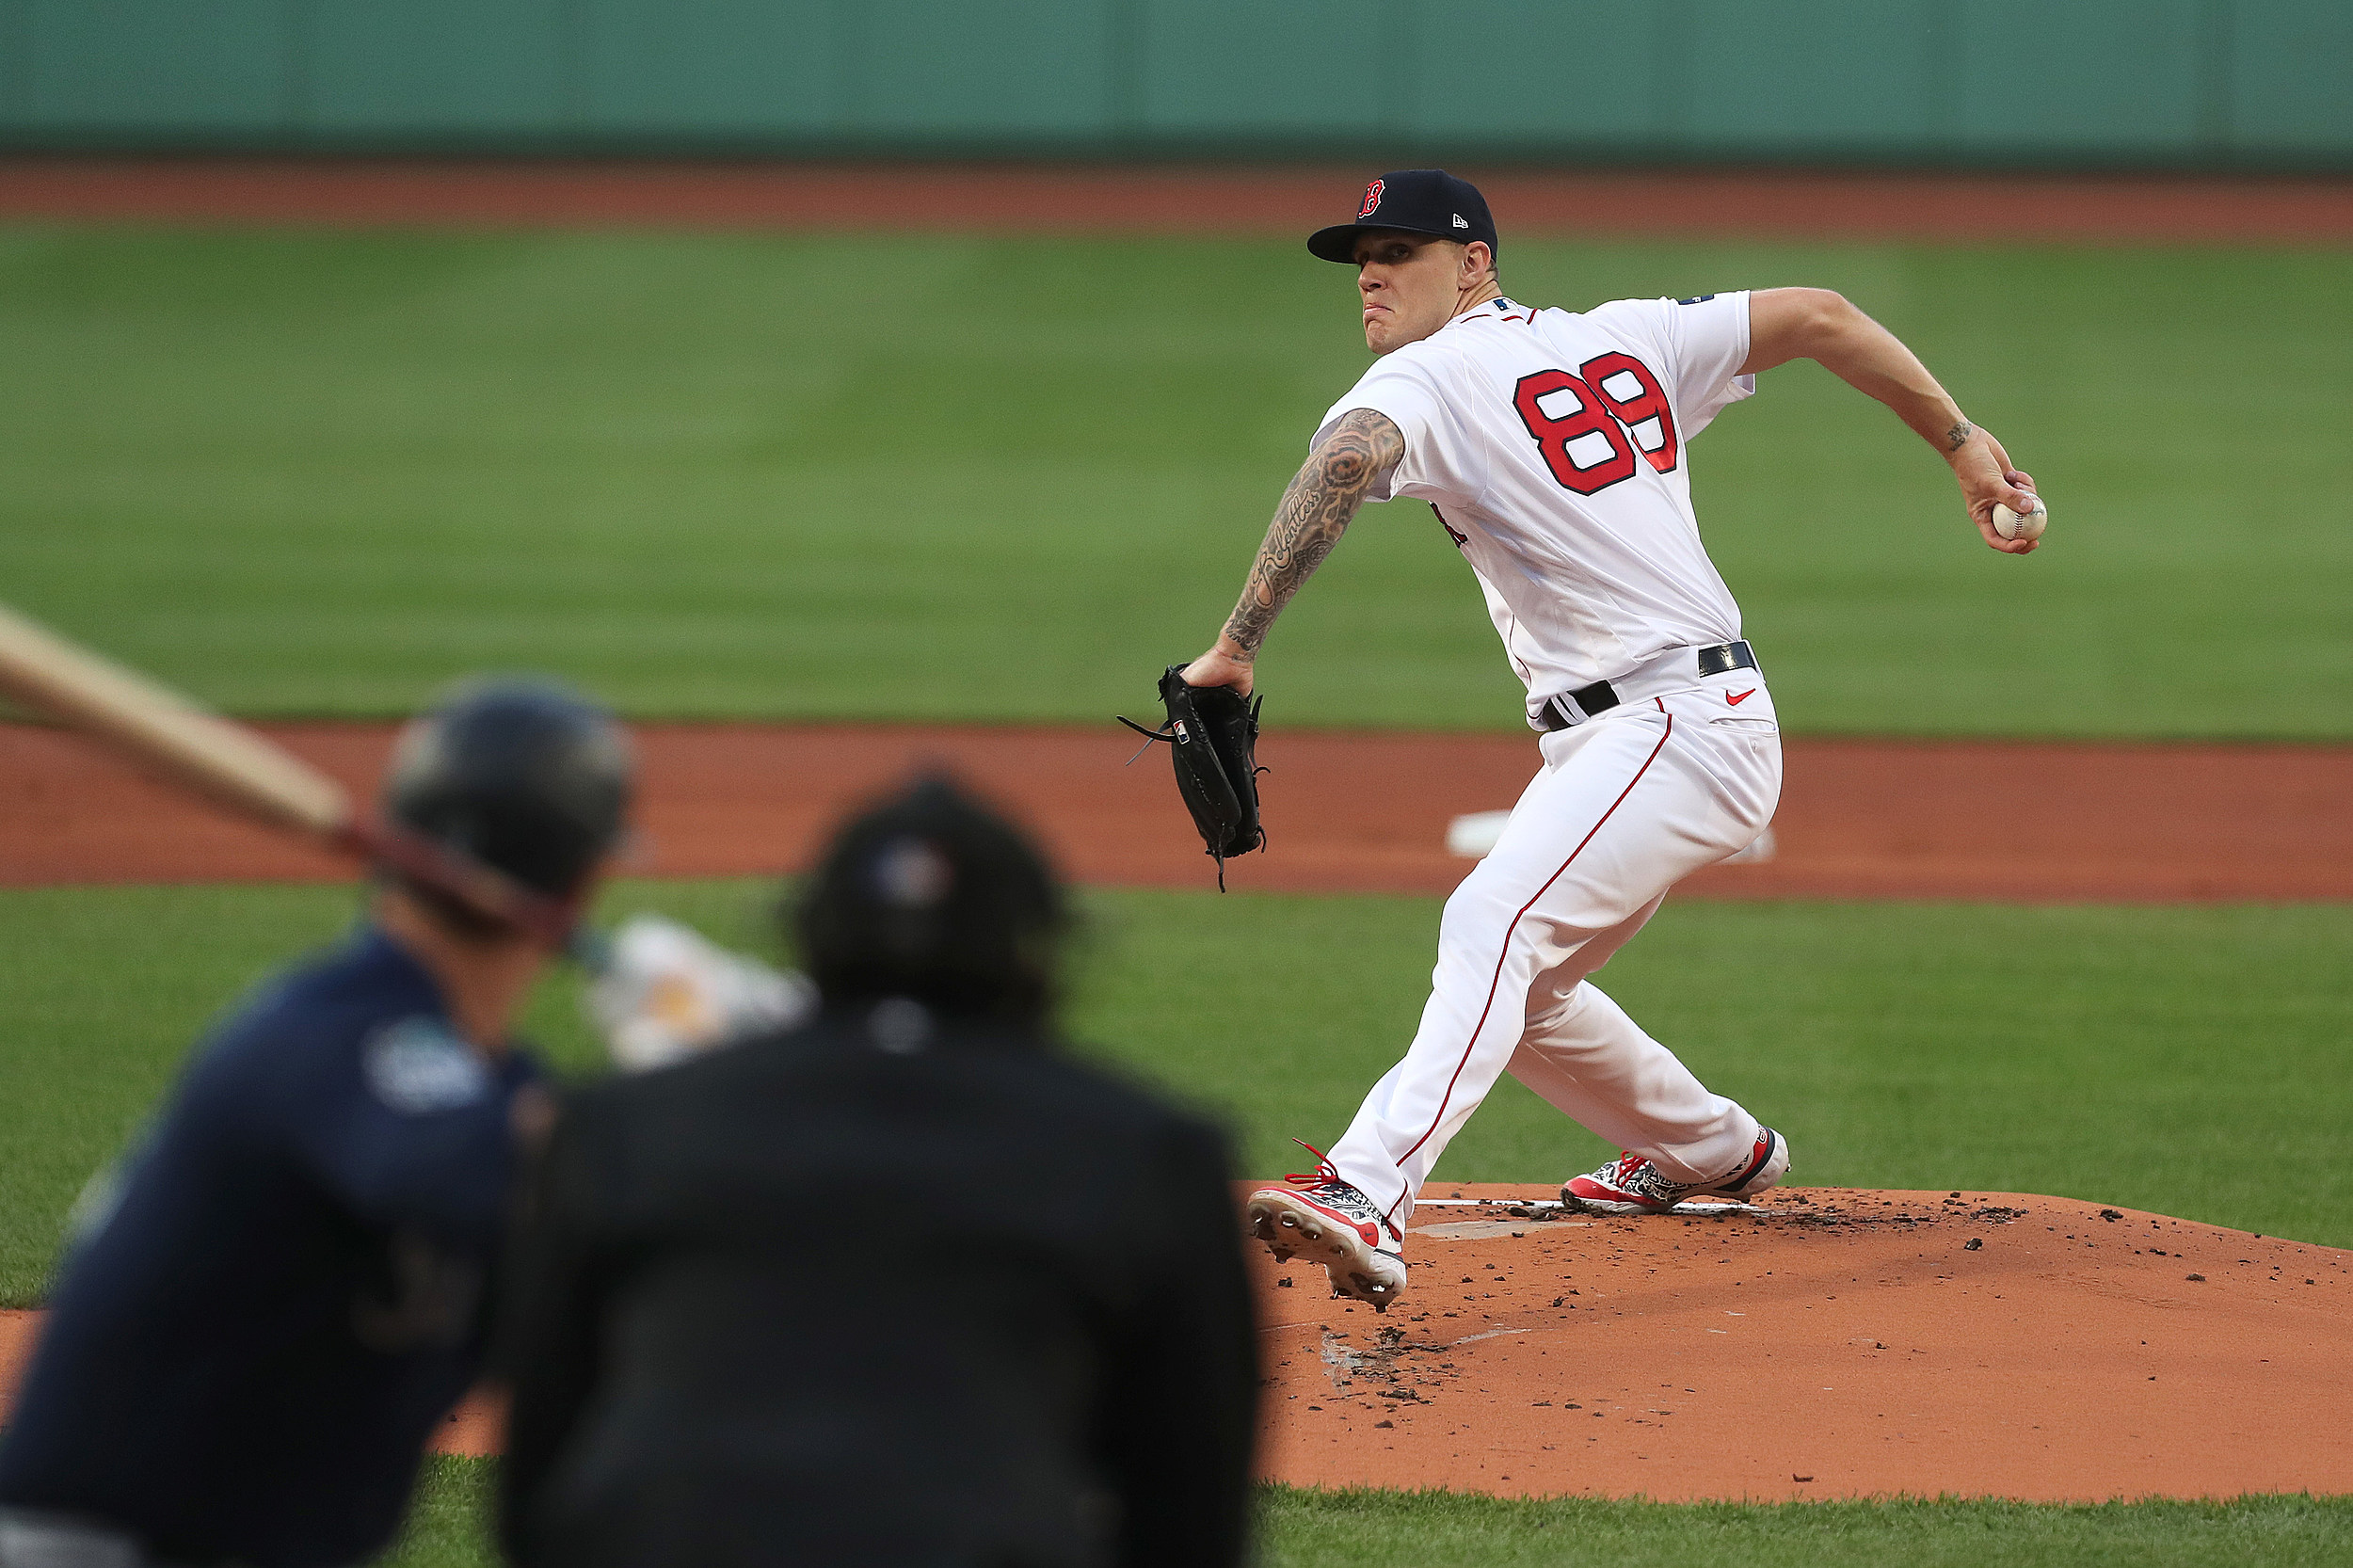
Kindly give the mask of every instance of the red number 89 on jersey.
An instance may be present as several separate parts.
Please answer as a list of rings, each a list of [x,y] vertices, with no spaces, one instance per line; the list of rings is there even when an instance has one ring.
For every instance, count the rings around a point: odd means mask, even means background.
[[[1638,456],[1661,474],[1673,472],[1678,457],[1678,439],[1668,399],[1653,373],[1635,357],[1615,351],[1588,360],[1576,375],[1560,369],[1530,373],[1517,382],[1513,404],[1558,483],[1577,493],[1588,496],[1636,474]],[[1644,448],[1634,435],[1635,428],[1655,420],[1660,437],[1657,445]],[[1590,461],[1580,464],[1571,446],[1586,437],[1599,437],[1609,449],[1603,456],[1589,441],[1584,450]],[[1573,396],[1574,408],[1561,407]]]

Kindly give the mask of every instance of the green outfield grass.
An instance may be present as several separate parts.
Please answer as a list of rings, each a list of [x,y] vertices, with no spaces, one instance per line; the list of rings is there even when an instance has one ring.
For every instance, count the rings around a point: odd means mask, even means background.
[[[1344,273],[1274,240],[201,232],[0,228],[0,594],[235,710],[283,714],[400,712],[454,674],[488,664],[564,671],[643,714],[1094,721],[1148,696],[1153,672],[1214,632],[1312,424],[1365,364]],[[2353,647],[2342,621],[2352,573],[2353,255],[2329,251],[1512,242],[1504,250],[1508,287],[1540,304],[1798,282],[1837,286],[1905,334],[2044,486],[2057,518],[2048,548],[2025,561],[1993,556],[1959,520],[1942,464],[1886,414],[1809,365],[1778,372],[1693,448],[1702,516],[1793,729],[1855,732],[2327,737],[2353,734]],[[1513,727],[1514,691],[1468,577],[1424,507],[1373,507],[1280,629],[1264,664],[1277,724]]]
[[[1262,1492],[1261,1534],[1267,1568],[1640,1568],[1734,1565],[1743,1568],[2140,1568],[2324,1564],[2353,1549],[2353,1499],[2272,1496],[2207,1503],[2162,1501],[2089,1506],[1914,1499],[1815,1503],[1663,1505],[1640,1501],[1513,1500],[1444,1493],[1322,1492],[1273,1486]]]
[[[1662,1505],[1639,1501],[1511,1500],[1449,1493],[1337,1492],[1267,1486],[1260,1493],[1260,1561],[1267,1568],[1700,1568],[1714,1563],[1757,1568],[1880,1568],[1897,1561],[1922,1568],[2207,1568],[2217,1563],[2270,1568],[2335,1563],[2353,1551],[2353,1499],[2273,1496],[2201,1503],[2163,1501],[2078,1507],[1921,1499],[1821,1503]],[[500,1560],[485,1544],[493,1462],[441,1459],[431,1462],[403,1546],[387,1560],[388,1568],[489,1568]]]
[[[2027,1191],[2107,1202],[2341,1246],[2353,1243],[2353,1175],[2341,1157],[2353,1084],[2342,1068],[2344,1018],[2353,1015],[2353,907],[2335,905],[2166,908],[1708,904],[1672,904],[1604,974],[1602,984],[1702,1073],[1787,1132],[1805,1185]],[[1096,1050],[1232,1119],[1245,1175],[1300,1168],[1292,1135],[1326,1145],[1407,1039],[1422,1000],[1439,905],[1433,899],[1092,892],[1071,1024]],[[0,1040],[0,1145],[10,1153],[0,1200],[0,1306],[37,1300],[68,1206],[85,1179],[120,1147],[164,1088],[195,1032],[281,956],[332,936],[356,902],[344,888],[191,888],[0,891],[0,950],[10,953],[12,1026]],[[1444,1157],[1442,1179],[1552,1181],[1595,1161],[1603,1147],[1507,1080]],[[664,908],[731,943],[763,945],[767,885],[725,881],[637,883],[614,889],[607,909]],[[594,1071],[598,1059],[566,975],[538,997],[532,1029],[571,1071]]]

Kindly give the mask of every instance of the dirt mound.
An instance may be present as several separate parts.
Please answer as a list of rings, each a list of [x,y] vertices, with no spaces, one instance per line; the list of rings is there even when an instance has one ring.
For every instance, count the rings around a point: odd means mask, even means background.
[[[2353,898],[2353,748],[1791,740],[1773,861],[1710,869],[1684,883],[1679,896],[2153,901]],[[652,725],[639,727],[646,776],[643,872],[682,875],[774,873],[801,866],[841,811],[925,761],[946,761],[1033,824],[1068,873],[1094,884],[1207,888],[1213,878],[1158,756],[1126,766],[1134,739],[1107,724],[1095,729]],[[1231,863],[1228,880],[1237,889],[1449,891],[1470,865],[1444,850],[1452,816],[1510,806],[1540,761],[1531,736],[1274,731],[1261,744],[1270,850]],[[350,869],[155,786],[72,735],[0,724],[0,884],[346,878]],[[306,724],[265,727],[288,746],[360,790],[370,790],[391,743],[386,726]],[[2038,806],[2024,816],[2008,809],[2022,778],[2035,783]]]
[[[1321,1270],[1256,1258],[1269,1373],[1262,1466],[1289,1482],[1690,1500],[1947,1494],[2057,1501],[2353,1488],[2353,1254],[2064,1199],[2002,1193],[1786,1191],[1753,1210],[1698,1217],[1555,1218],[1506,1202],[1420,1207],[1410,1230],[1410,1294],[1387,1314],[1325,1297]],[[1475,1199],[1557,1198],[1552,1189],[1474,1186],[1431,1190]]]

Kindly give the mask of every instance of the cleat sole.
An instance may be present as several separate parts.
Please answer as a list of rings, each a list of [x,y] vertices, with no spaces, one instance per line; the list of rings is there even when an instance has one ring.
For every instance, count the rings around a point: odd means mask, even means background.
[[[1382,1313],[1403,1293],[1401,1282],[1386,1282],[1368,1271],[1366,1264],[1369,1248],[1361,1244],[1354,1233],[1291,1207],[1291,1194],[1277,1192],[1254,1196],[1245,1207],[1248,1235],[1268,1247],[1276,1263],[1285,1263],[1296,1256],[1324,1269],[1336,1298],[1364,1301]]]

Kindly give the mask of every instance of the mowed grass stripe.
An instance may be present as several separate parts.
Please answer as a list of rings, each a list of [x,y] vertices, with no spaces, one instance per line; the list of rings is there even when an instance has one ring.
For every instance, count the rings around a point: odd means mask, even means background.
[[[1332,1492],[1267,1485],[1259,1490],[1259,1560],[1268,1568],[1881,1568],[1897,1561],[1925,1568],[2193,1568],[2226,1562],[2249,1568],[2297,1568],[2338,1561],[2353,1551],[2353,1498],[2288,1496],[2197,1502],[2158,1500],[2071,1506],[1974,1500],[1902,1499],[1772,1504],[1671,1504],[1578,1499],[1518,1500],[1445,1493]],[[492,1568],[500,1560],[488,1545],[495,1462],[441,1458],[429,1462],[403,1545],[387,1560],[388,1568]]]
[[[2353,1244],[2353,1177],[2339,1156],[2353,1089],[2341,1065],[2344,1019],[2353,1012],[2353,905],[2010,908],[1990,905],[1673,903],[1603,974],[1600,983],[1709,1080],[1788,1133],[1804,1185],[2025,1191],[2068,1195],[2336,1245]],[[1326,1145],[1409,1038],[1424,998],[1440,904],[1429,898],[1286,896],[1130,890],[1089,892],[1069,1023],[1090,1048],[1230,1118],[1244,1175],[1296,1169],[1295,1136]],[[37,1300],[73,1193],[135,1131],[204,1024],[286,956],[333,937],[357,905],[351,888],[185,887],[0,890],[0,950],[11,953],[12,1026],[0,1040],[0,1144],[10,1151],[0,1205],[0,1306]],[[1440,1162],[1440,1179],[1545,1181],[1589,1167],[1609,1151],[1507,1079]],[[624,883],[606,897],[607,913],[664,909],[733,944],[769,948],[773,886],[743,880]],[[600,1059],[567,972],[542,988],[529,1027],[570,1071],[594,1071]]]
[[[1417,1568],[1437,1563],[1484,1568],[1682,1568],[1720,1564],[1749,1568],[1881,1568],[1898,1562],[1929,1568],[2127,1568],[2213,1564],[2319,1564],[2353,1546],[2353,1499],[2276,1496],[2226,1502],[2149,1501],[2077,1507],[2008,1502],[1912,1499],[1778,1504],[1668,1504],[1576,1499],[1527,1501],[1452,1494],[1330,1493],[1274,1487],[1261,1493],[1260,1534],[1268,1568]]]
[[[1215,631],[1316,419],[1365,366],[1346,275],[1283,241],[906,236],[206,232],[0,227],[0,571],[9,599],[235,711],[280,714],[401,713],[455,674],[487,665],[559,670],[644,715],[1101,721]],[[1883,411],[1808,364],[1778,372],[1690,446],[1702,520],[1794,728],[1818,732],[2341,737],[2353,733],[2342,607],[2353,580],[2353,450],[2339,427],[2353,394],[2353,256],[2338,251],[1507,241],[1506,286],[1544,305],[1802,282],[1840,288],[1909,338],[2053,499],[2050,545],[2028,561],[1994,557],[1959,519],[1943,465]],[[1263,676],[1283,724],[1510,727],[1516,695],[1471,580],[1425,507],[1371,507],[1270,644]]]

